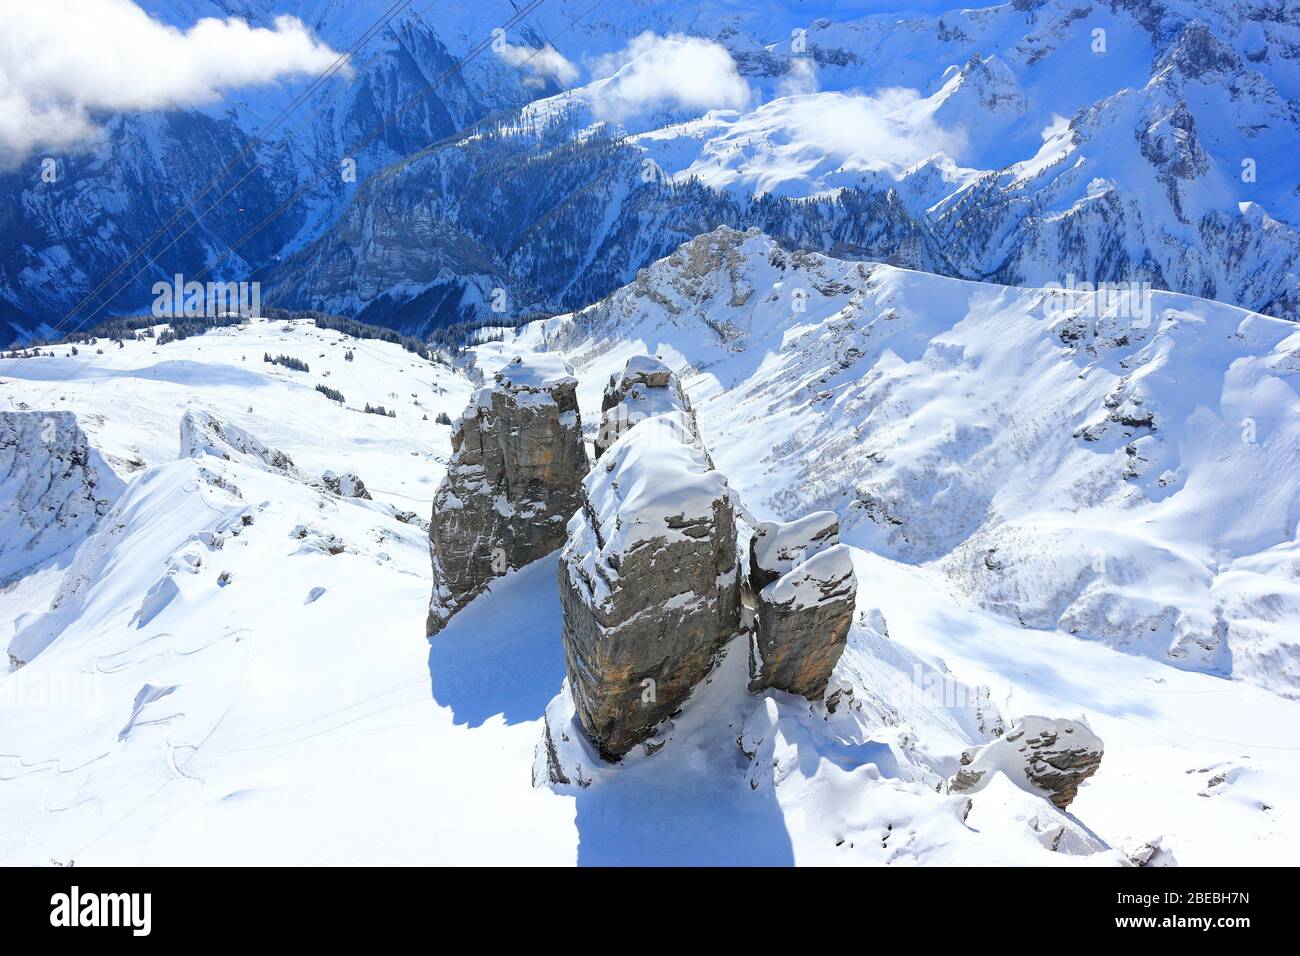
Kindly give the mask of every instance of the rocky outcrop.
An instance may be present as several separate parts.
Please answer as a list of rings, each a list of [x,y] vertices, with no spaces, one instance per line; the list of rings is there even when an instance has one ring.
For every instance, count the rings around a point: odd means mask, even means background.
[[[305,480],[306,476],[299,471],[288,454],[267,446],[253,434],[230,422],[219,419],[206,409],[188,410],[182,418],[180,426],[180,458],[209,455],[226,460],[235,460]]]
[[[675,377],[655,371],[630,382],[625,395],[633,402],[667,409],[652,417],[624,416],[631,426],[610,444],[584,483],[581,509],[570,523],[558,573],[564,616],[563,636],[568,683],[577,720],[603,758],[615,760],[652,736],[662,721],[676,712],[711,668],[722,646],[740,623],[735,518],[727,480],[713,468],[688,411],[671,400],[681,392]],[[633,376],[650,364],[628,363]]]
[[[677,377],[666,364],[656,357],[643,355],[629,358],[622,373],[611,377],[602,398],[602,420],[594,443],[595,456],[598,460],[613,443],[636,424],[660,416],[655,426],[671,428],[684,419],[690,427],[677,440],[698,441],[698,432],[694,413]],[[681,412],[681,417],[665,414],[670,412]]]
[[[79,545],[122,493],[125,486],[92,445],[73,413],[66,411],[0,412],[0,587]]]
[[[339,496],[372,500],[372,497],[361,478],[354,473],[348,472],[337,474],[332,471],[326,471],[322,476],[322,482],[327,491]]]
[[[856,579],[849,547],[838,543],[838,520],[832,512],[817,512],[792,522],[763,522],[756,530],[749,548],[749,586],[755,607],[750,652],[750,690],[774,688],[815,700],[823,698],[830,676],[846,645],[856,603]]]
[[[564,544],[566,524],[581,505],[581,482],[589,469],[576,398],[576,380],[566,364],[557,357],[544,355],[514,359],[495,375],[493,385],[477,390],[452,432],[452,456],[445,477],[435,496],[430,533],[434,586],[426,633],[435,635],[456,612],[486,588],[491,579],[547,555]]]
[[[1065,810],[1076,796],[1080,785],[1098,770],[1103,756],[1103,743],[1085,723],[1064,719],[1053,719],[1040,716],[1027,716],[1020,719],[1003,737],[983,746],[965,751],[961,758],[962,768],[949,780],[949,791],[960,793],[982,789],[997,771],[1002,771],[1014,782],[1043,794],[1059,809]]]

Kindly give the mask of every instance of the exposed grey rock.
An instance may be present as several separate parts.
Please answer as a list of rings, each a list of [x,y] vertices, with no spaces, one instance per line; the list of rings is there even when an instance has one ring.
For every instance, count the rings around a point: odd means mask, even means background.
[[[1144,844],[1128,855],[1132,864],[1138,867],[1159,867],[1178,866],[1177,860],[1171,850],[1163,846],[1163,838],[1158,836]]]
[[[986,745],[965,751],[961,758],[962,767],[949,781],[950,792],[968,792],[982,789],[995,772],[1001,770],[1014,782],[1025,785],[1045,795],[1054,805],[1063,810],[1073,801],[1082,782],[1095,773],[1100,765],[1103,753],[1103,742],[1083,722],[1025,715],[1004,736]]]
[[[535,759],[532,783],[535,787],[545,782],[560,785],[570,785],[572,781],[563,768],[555,741],[555,734],[549,721],[543,720],[543,740],[541,746],[543,750],[539,759]]]
[[[588,466],[576,396],[577,381],[561,359],[544,355],[525,360],[516,358],[496,374],[493,385],[477,390],[452,432],[452,459],[434,500],[430,534],[434,587],[426,631],[431,636],[441,630],[450,617],[486,588],[491,579],[547,555],[564,544],[566,525],[581,503],[581,483]]]
[[[407,510],[394,510],[393,515],[400,522],[418,527],[427,534],[431,532],[431,523],[414,512]]]
[[[689,430],[683,439],[698,442],[698,431],[694,414],[689,401],[677,377],[666,364],[656,357],[643,355],[630,358],[623,372],[611,377],[602,399],[602,421],[594,442],[595,456],[598,460],[616,440],[639,422],[662,416],[656,423],[656,427],[673,427],[682,419],[689,423]],[[675,411],[682,413],[681,418],[664,414]]]
[[[356,474],[348,472],[337,474],[331,471],[326,471],[322,476],[322,482],[327,490],[335,495],[373,500],[363,481]]]
[[[578,721],[603,758],[613,760],[654,735],[657,726],[681,707],[695,686],[707,675],[724,643],[736,631],[739,620],[739,593],[734,512],[726,479],[712,467],[687,410],[674,406],[658,415],[640,420],[611,444],[584,483],[581,510],[571,521],[559,568],[568,684]],[[640,382],[651,391],[679,391],[674,375],[662,386]]]
[[[763,522],[750,540],[750,586],[756,606],[750,648],[750,689],[755,691],[771,687],[818,701],[824,696],[831,674],[844,649],[855,609],[857,585],[850,550],[838,542],[838,520],[832,512],[816,512],[791,523]]]
[[[542,717],[543,733],[534,750],[532,781],[534,787],[548,786],[560,791],[573,793],[590,786],[607,767],[607,762],[601,756],[577,718],[573,697],[567,681],[562,683],[560,691],[548,704]]]
[[[344,553],[347,549],[345,542],[337,535],[312,526],[298,524],[291,530],[290,537],[303,542],[300,551],[316,551],[333,556]]]

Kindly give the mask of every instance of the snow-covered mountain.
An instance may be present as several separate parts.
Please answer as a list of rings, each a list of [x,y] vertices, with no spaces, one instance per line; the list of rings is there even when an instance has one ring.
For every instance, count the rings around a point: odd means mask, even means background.
[[[1300,611],[1291,585],[1297,537],[1300,450],[1293,376],[1300,367],[1300,338],[1290,323],[1176,294],[1152,293],[1148,315],[1126,317],[1104,296],[1004,288],[784,250],[766,236],[723,229],[697,238],[641,274],[635,283],[575,316],[536,324],[497,347],[507,353],[525,343],[558,350],[598,384],[635,350],[648,349],[689,371],[688,383],[720,469],[763,490],[750,507],[775,518],[825,508],[840,513],[844,539],[892,559],[931,566],[958,592],[1030,628],[1057,629],[1191,669],[1245,678],[1294,698],[1300,674],[1296,645],[1269,618]],[[1279,593],[1254,575],[1271,566]]]
[[[240,90],[211,105],[160,112],[126,113],[105,117],[101,137],[88,148],[37,153],[16,164],[0,150],[0,225],[7,241],[0,263],[0,299],[7,343],[15,332],[57,325],[80,300],[128,259],[131,263],[61,327],[63,331],[116,314],[147,311],[153,281],[178,272],[191,276],[227,255],[214,277],[264,280],[279,258],[328,229],[357,187],[375,172],[491,113],[558,89],[553,80],[510,66],[497,56],[476,57],[458,70],[455,65],[497,26],[510,22],[516,8],[505,2],[416,1],[401,9],[348,59],[351,75],[328,78],[289,113],[309,78]],[[395,6],[390,0],[148,0],[139,5],[166,24],[187,27],[203,17],[237,17],[266,28],[281,14],[294,14],[334,50],[348,51]],[[537,31],[552,21],[544,10],[510,31],[515,43],[540,45]],[[57,180],[44,181],[41,160],[56,160]],[[149,239],[179,212],[183,214],[153,242]]]
[[[3,527],[25,526],[34,547],[3,555],[11,580],[0,593],[10,655],[24,665],[0,678],[7,716],[0,729],[0,859],[16,862],[1104,863],[1284,862],[1297,851],[1296,663],[1300,334],[1290,322],[1178,293],[1152,293],[1148,313],[1124,314],[1107,297],[1004,287],[790,249],[759,233],[718,229],[691,240],[600,302],[477,345],[470,370],[302,322],[253,322],[161,344],[156,337],[0,361],[3,433],[22,445],[7,482],[28,490],[0,499]],[[499,578],[426,644],[421,638],[430,592],[428,511],[449,460],[452,418],[514,357],[572,365],[581,423],[595,439],[608,384],[632,356],[657,354],[680,378],[712,463],[725,476],[743,526],[834,510],[855,568],[858,606],[825,703],[747,686],[745,637],[737,636],[676,717],[667,742],[597,766],[551,735],[567,705],[557,553]],[[1032,714],[1083,722],[1105,746],[1101,766],[1062,812],[1012,770]],[[545,739],[583,775],[547,784]],[[990,774],[971,791],[956,776]]]
[[[151,281],[200,270],[237,248],[213,270],[216,278],[260,280],[268,303],[343,312],[418,334],[455,319],[535,315],[579,308],[617,288],[682,242],[717,225],[754,226],[795,246],[874,259],[957,277],[1036,286],[1067,280],[1143,282],[1291,319],[1297,316],[1297,187],[1291,155],[1300,136],[1300,10],[1268,0],[1125,0],[1111,4],[1027,0],[948,13],[851,15],[832,2],[585,3],[545,0],[509,29],[506,51],[552,49],[569,68],[546,73],[517,53],[488,50],[454,72],[448,68],[518,12],[513,4],[442,2],[433,10],[406,9],[354,58],[355,78],[328,82],[228,178],[251,174],[171,248],[158,239],[159,258],[118,297],[101,301],[146,262],[143,256],[82,311],[128,312],[148,307]],[[32,163],[0,177],[0,221],[10,241],[0,262],[0,315],[14,335],[55,324],[285,107],[297,89],[288,84],[241,93],[214,107],[108,118],[104,145],[67,158],[58,183],[44,183]],[[722,45],[727,54],[711,101],[645,92],[646,32]],[[287,0],[273,11],[295,13],[333,47],[344,50],[388,4]],[[273,10],[264,2],[147,3],[165,22],[182,23],[212,12],[265,23]],[[356,159],[356,184],[335,174],[342,157]]]

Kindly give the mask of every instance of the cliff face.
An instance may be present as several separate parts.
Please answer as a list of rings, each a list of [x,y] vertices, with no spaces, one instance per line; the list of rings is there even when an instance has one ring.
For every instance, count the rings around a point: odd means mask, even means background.
[[[816,701],[823,698],[833,670],[845,648],[856,605],[857,585],[850,549],[838,542],[838,521],[833,512],[817,512],[793,522],[764,522],[756,529],[749,548],[749,581],[755,608],[750,654],[751,690],[775,688]]]
[[[681,389],[674,375],[641,376],[635,405],[662,407],[661,415],[620,417],[614,408],[605,412],[630,425],[605,452],[584,483],[581,510],[572,519],[559,569],[566,667],[579,722],[603,757],[616,759],[653,735],[660,722],[674,713],[709,672],[722,646],[740,624],[735,515],[726,479],[714,469],[688,413],[672,406]],[[623,378],[637,377],[637,359],[632,360]]]
[[[434,502],[430,533],[434,588],[427,624],[429,636],[443,629],[449,617],[484,590],[491,579],[543,557],[564,544],[566,523],[579,506],[581,483],[588,466],[576,396],[577,381],[561,360],[542,356],[525,361],[517,358],[496,374],[493,386],[476,390],[452,435],[453,456]]]

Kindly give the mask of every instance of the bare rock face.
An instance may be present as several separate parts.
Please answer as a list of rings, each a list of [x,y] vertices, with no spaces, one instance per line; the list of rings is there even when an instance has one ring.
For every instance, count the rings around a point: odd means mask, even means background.
[[[969,792],[982,789],[997,770],[1001,770],[1014,782],[1043,794],[1058,808],[1064,810],[1074,799],[1082,782],[1095,773],[1100,765],[1104,749],[1102,742],[1083,722],[1037,716],[1022,717],[1003,737],[988,744],[964,752],[961,759],[962,767],[949,782],[950,792]]]
[[[583,484],[582,507],[570,523],[559,569],[568,683],[578,721],[603,758],[615,760],[655,734],[656,727],[681,707],[695,686],[707,675],[726,640],[735,633],[740,618],[735,518],[727,480],[713,468],[687,411],[668,401],[662,414],[637,419],[610,444]],[[656,379],[634,383],[627,393],[635,402],[654,401],[654,391],[680,393],[674,376],[663,379],[656,370]]]
[[[577,381],[566,364],[557,357],[542,355],[525,360],[516,358],[496,374],[493,385],[476,390],[464,414],[454,425],[452,439],[453,456],[435,498],[430,532],[434,587],[426,631],[431,636],[441,630],[452,615],[485,589],[492,578],[540,559],[564,544],[566,524],[581,505],[581,485],[589,464],[583,440],[576,395]]]
[[[595,456],[598,460],[612,444],[639,422],[658,417],[655,426],[673,428],[682,420],[688,422],[688,430],[680,436],[681,440],[699,442],[694,411],[677,377],[666,364],[656,357],[644,355],[630,358],[622,373],[611,377],[602,398],[602,421],[595,440]],[[680,412],[681,416],[670,416],[668,412]]]
[[[831,674],[844,649],[855,610],[857,585],[850,550],[838,542],[838,520],[832,512],[817,512],[792,522],[763,522],[750,541],[749,584],[755,605],[750,653],[750,690],[774,688],[819,701],[825,694]]]

